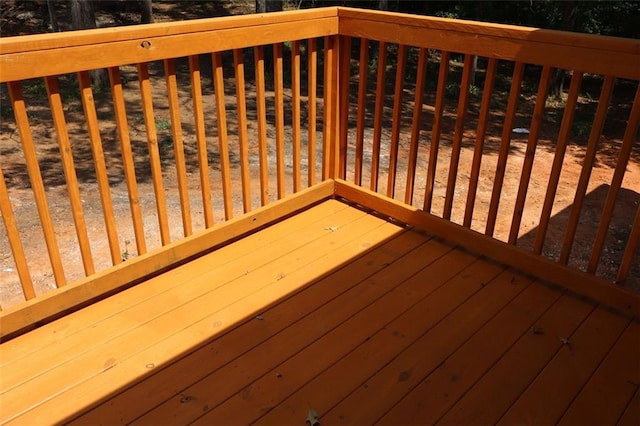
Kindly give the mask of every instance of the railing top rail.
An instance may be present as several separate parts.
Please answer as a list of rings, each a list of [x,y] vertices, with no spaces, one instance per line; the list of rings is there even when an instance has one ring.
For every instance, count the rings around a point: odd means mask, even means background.
[[[621,53],[640,55],[640,40],[625,38],[537,28],[466,20],[414,15],[409,14],[343,7],[338,7],[338,18],[349,18],[398,24],[406,27],[410,26],[452,31],[477,35],[483,35],[553,44],[566,47],[580,47],[604,50]]]
[[[339,34],[420,47],[430,48],[520,62],[561,68],[636,80],[640,80],[640,40],[594,35],[507,25],[375,11],[344,8],[338,8]]]
[[[0,38],[0,55],[15,53],[21,53],[51,49],[92,45],[102,43],[116,42],[166,36],[189,34],[217,30],[222,30],[238,28],[246,28],[266,25],[314,20],[322,18],[337,18],[337,7],[287,11],[277,13],[216,17],[192,20],[94,29],[41,34],[16,36]]]
[[[76,31],[64,33],[12,37],[0,40],[0,83],[115,66],[153,61],[282,42],[292,40],[334,35],[338,32],[337,8],[328,8],[305,11],[290,11],[265,15],[256,15],[214,18],[184,22],[164,23],[112,28]],[[97,47],[101,53],[96,55]]]

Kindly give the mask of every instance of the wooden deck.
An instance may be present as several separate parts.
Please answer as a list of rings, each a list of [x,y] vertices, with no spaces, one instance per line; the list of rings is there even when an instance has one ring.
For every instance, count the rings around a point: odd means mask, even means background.
[[[312,409],[318,413],[320,424],[355,423],[493,423],[640,424],[640,324],[512,269],[412,229],[383,219],[336,200],[328,200],[296,215],[131,288],[7,342],[1,346],[1,419],[10,424],[60,423],[99,424],[131,423],[148,424],[234,424],[238,423],[303,424]]]

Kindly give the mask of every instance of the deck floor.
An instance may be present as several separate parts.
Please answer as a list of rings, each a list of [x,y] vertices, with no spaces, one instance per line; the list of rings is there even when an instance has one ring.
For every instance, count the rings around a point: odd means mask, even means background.
[[[640,424],[640,324],[486,259],[451,246],[442,240],[393,224],[332,199],[144,283],[3,344],[0,348],[1,415],[3,422],[19,424],[68,422],[84,424],[136,423],[141,424],[234,424],[238,423],[303,424],[313,411],[319,415],[320,424],[357,423],[495,423]]]

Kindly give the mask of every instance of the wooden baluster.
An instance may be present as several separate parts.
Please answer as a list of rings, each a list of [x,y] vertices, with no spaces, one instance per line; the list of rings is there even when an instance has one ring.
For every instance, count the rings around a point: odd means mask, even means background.
[[[317,43],[316,39],[309,39],[308,44],[308,185],[311,186],[315,184],[316,160],[316,143],[317,97]]]
[[[493,188],[487,220],[485,234],[489,236],[493,236],[497,217],[499,204],[510,146],[511,136],[514,121],[517,108],[517,102],[519,97],[525,64],[517,61],[514,68],[505,118],[503,125],[502,139],[497,162]]]
[[[275,106],[276,138],[276,166],[277,188],[277,198],[280,199],[285,196],[285,136],[283,86],[284,82],[283,71],[283,46],[281,42],[273,45],[274,67]]]
[[[374,127],[373,132],[370,188],[373,192],[378,190],[378,179],[380,155],[380,150],[382,131],[382,122],[384,109],[386,62],[387,46],[385,41],[379,42],[377,75],[376,86],[376,97],[374,115]]]
[[[404,85],[404,79],[406,60],[406,45],[399,45],[398,50],[395,83],[394,98],[394,107],[392,117],[392,128],[390,148],[387,189],[387,196],[393,198],[395,194],[395,189],[397,162],[400,135],[402,104],[402,96]]]
[[[640,86],[638,86],[635,98],[625,131],[621,148],[618,157],[611,185],[608,192],[597,233],[594,242],[590,259],[587,268],[587,272],[592,273],[596,272],[611,220],[617,198],[630,157],[630,156],[638,130],[640,119]]]
[[[245,214],[251,210],[251,195],[250,186],[251,180],[250,176],[249,163],[248,135],[247,124],[246,101],[245,88],[243,49],[236,49],[233,51],[234,57],[235,74],[236,80],[236,97],[238,116],[239,137],[241,170],[241,178],[243,201],[243,210]]]
[[[63,268],[46,197],[43,181],[38,162],[35,148],[28,119],[26,108],[20,82],[8,82],[7,84],[16,122],[20,136],[27,168],[37,208],[41,223],[46,245],[52,268],[55,282],[58,287],[66,284]]]
[[[158,140],[152,102],[151,83],[149,79],[148,63],[141,63],[137,65],[141,96],[144,120],[146,131],[151,169],[152,180],[158,215],[159,226],[162,245],[166,245],[170,243],[170,237],[162,172],[160,155],[158,145]]]
[[[582,206],[586,193],[597,150],[598,141],[600,137],[605,120],[615,80],[613,76],[606,76],[604,82],[601,92],[595,116],[593,121],[583,164],[573,203],[570,212],[565,236],[561,250],[559,260],[560,263],[567,264],[568,262],[577,227]]]
[[[533,252],[539,255],[542,251],[559,182],[567,145],[570,134],[577,101],[579,94],[583,76],[582,71],[573,71],[573,75],[571,81],[562,121],[556,145],[556,149],[547,187],[547,189],[536,236],[534,242]]]
[[[206,228],[210,228],[214,223],[213,207],[212,202],[208,160],[208,153],[206,140],[201,77],[199,56],[193,55],[189,57],[189,68],[191,84],[191,88],[196,141],[198,153],[198,160],[200,180],[205,226]]]
[[[338,60],[336,56],[337,45],[335,37],[331,36],[324,37],[325,53],[324,82],[324,111],[323,146],[323,180],[336,177],[336,157],[337,151],[335,146],[336,140],[335,129],[336,131],[336,110],[338,90],[337,73]]]
[[[407,172],[404,203],[411,205],[413,201],[415,178],[420,133],[422,110],[423,112],[423,99],[427,65],[427,57],[428,51],[424,48],[420,48],[419,53],[414,98],[414,104],[412,120],[412,129],[407,168]]]
[[[494,58],[490,58],[487,67],[483,92],[474,147],[474,152],[470,176],[463,226],[470,228],[471,226],[479,179],[481,163],[483,154],[486,131],[489,118],[491,99],[493,91],[497,66],[497,60]]]
[[[14,260],[24,296],[26,300],[32,299],[36,296],[33,286],[20,236],[17,226],[3,172],[0,163],[0,211],[11,250]]]
[[[338,172],[337,177],[344,179],[346,178],[347,152],[349,125],[348,121],[349,113],[349,86],[351,74],[351,37],[343,36],[340,39],[340,80],[340,87],[339,91],[340,97],[340,117],[339,121],[340,122]]]
[[[465,55],[464,65],[457,108],[456,120],[454,128],[454,134],[452,143],[450,163],[449,167],[443,214],[443,218],[449,220],[451,216],[459,163],[464,127],[464,123],[468,105],[468,100],[469,90],[473,68],[474,56],[469,54]]]
[[[214,74],[214,89],[215,93],[219,144],[220,163],[225,216],[225,220],[230,220],[233,216],[233,203],[231,190],[230,171],[228,143],[228,136],[226,114],[225,94],[222,56],[221,52],[216,52],[212,54]]]
[[[72,213],[80,250],[84,271],[87,276],[93,274],[95,270],[83,210],[72,150],[70,144],[64,112],[59,89],[57,76],[47,76],[45,80],[46,87],[53,120],[57,135],[62,164],[69,196]]]
[[[120,250],[116,223],[113,211],[113,205],[110,191],[109,182],[104,155],[95,105],[92,90],[90,77],[88,71],[78,72],[78,77],[86,121],[91,144],[91,148],[93,157],[97,180],[110,250],[111,258],[114,265],[122,262],[122,256]]]
[[[634,255],[638,249],[640,241],[640,205],[637,210],[629,236],[618,271],[616,282],[621,283],[625,281],[629,274],[629,273]]]
[[[268,163],[267,140],[266,109],[265,82],[265,71],[264,50],[262,46],[254,47],[254,62],[256,85],[256,98],[257,110],[258,132],[258,140],[260,164],[260,193],[261,205],[264,206],[269,203],[268,188]]]
[[[357,117],[355,149],[354,174],[354,182],[358,185],[362,185],[363,158],[364,142],[365,119],[367,86],[368,66],[368,41],[365,37],[360,40],[359,68],[358,81],[358,90]]]
[[[529,184],[537,145],[540,128],[544,115],[546,102],[550,80],[553,68],[549,66],[545,66],[542,71],[539,84],[527,145],[525,153],[523,166],[520,179],[518,193],[516,199],[508,242],[515,245],[517,240]]]
[[[177,82],[174,59],[168,59],[164,61],[166,83],[167,87],[169,108],[171,123],[174,153],[174,158],[176,165],[176,171],[178,187],[182,216],[183,232],[184,236],[188,236],[192,234],[192,224],[186,172],[186,167],[179,104]]]
[[[122,84],[118,67],[112,67],[108,68],[115,115],[122,156],[123,166],[128,193],[130,209],[131,210],[133,226],[136,242],[136,246],[138,255],[146,253],[146,245],[136,177],[134,159],[130,139]]]
[[[301,118],[300,95],[300,50],[299,41],[292,41],[291,55],[292,103],[292,140],[293,145],[292,149],[293,155],[293,189],[294,193],[300,191],[301,187],[301,154],[300,150],[301,138]]]
[[[440,64],[439,68],[438,79],[434,116],[431,135],[431,140],[429,154],[429,161],[426,181],[424,203],[423,210],[427,212],[431,212],[433,194],[435,183],[435,179],[438,156],[441,130],[442,124],[441,124],[444,107],[446,83],[447,81],[450,53],[442,50]]]

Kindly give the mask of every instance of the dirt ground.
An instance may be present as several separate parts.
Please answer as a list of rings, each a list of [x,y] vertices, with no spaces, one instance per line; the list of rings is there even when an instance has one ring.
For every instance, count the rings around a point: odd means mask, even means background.
[[[24,86],[30,122],[47,191],[47,197],[68,283],[82,278],[84,274],[63,174],[60,166],[56,135],[48,108],[44,83],[33,80]],[[6,88],[0,94],[1,117],[0,160],[36,289],[40,295],[55,286],[12,113],[8,108]],[[584,268],[588,260],[592,243],[613,173],[634,91],[633,85],[624,82],[616,86],[613,102],[591,176],[569,264]],[[62,76],[60,84],[80,187],[83,208],[96,270],[111,266],[100,196],[97,188],[82,106],[72,76]],[[109,90],[94,92],[110,182],[110,191],[120,239],[119,252],[124,259],[137,255],[126,184]],[[136,170],[145,235],[149,250],[160,246],[156,206],[146,149],[146,138],[134,66],[121,67]],[[548,100],[517,245],[528,248],[532,246],[545,194],[563,107],[562,102]],[[162,64],[151,64],[154,105],[164,174],[163,180],[173,241],[184,235],[171,129]],[[613,280],[628,237],[631,223],[640,203],[640,144],[636,143],[617,203],[598,274]],[[587,132],[577,126],[566,154],[544,250],[545,255],[554,259],[558,257],[586,150]],[[197,162],[189,78],[185,61],[178,61],[178,73],[181,116],[188,173],[189,200],[193,232],[205,229],[200,188],[200,173]],[[483,232],[491,195],[501,136],[505,94],[497,84],[496,107],[492,113],[485,145],[472,229]],[[203,57],[203,86],[209,164],[216,223],[224,219],[214,101],[209,62]],[[527,142],[527,135],[513,133],[495,236],[506,241],[510,225]],[[452,217],[453,222],[462,223],[472,161],[480,94],[471,97],[468,116],[465,122]],[[446,99],[432,210],[435,215],[442,215],[456,114],[456,94]],[[422,207],[433,120],[434,91],[427,86],[427,94],[424,101],[414,200],[414,205]],[[4,228],[0,223],[0,304],[3,309],[21,301],[20,288]],[[396,198],[403,198],[410,135],[414,77],[407,76],[403,98]],[[241,213],[240,155],[237,146],[237,118],[233,77],[225,83],[236,215]],[[243,12],[238,2],[181,15],[179,2],[157,3],[154,12],[156,21],[229,14]],[[253,209],[260,205],[254,87],[248,84],[248,101],[252,202]],[[386,192],[387,171],[393,104],[393,75],[388,74],[379,191]],[[275,138],[273,91],[267,92],[270,181],[270,200],[275,199]],[[365,137],[364,186],[370,182],[372,116],[375,89],[370,77]],[[287,194],[292,192],[291,117],[291,92],[285,90]],[[515,127],[529,128],[535,88],[527,90],[525,83]],[[592,114],[597,103],[598,86],[596,82],[580,100],[582,123]],[[357,79],[354,72],[351,87],[350,135],[349,160],[354,154]],[[640,261],[637,253],[631,276],[624,285],[640,291]],[[307,134],[305,129],[301,139],[303,149],[302,176],[307,177]],[[307,116],[307,97],[302,96],[303,124]],[[451,79],[454,87],[458,77],[454,68]],[[133,11],[126,18],[133,22],[137,19]],[[225,76],[231,77],[234,70],[225,68]],[[353,171],[350,167],[346,179],[353,180]],[[317,135],[321,147],[322,133],[319,125]],[[322,117],[321,101],[317,116]],[[2,33],[9,27],[3,22]]]

